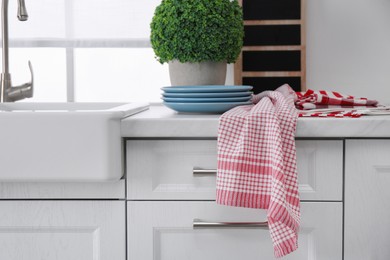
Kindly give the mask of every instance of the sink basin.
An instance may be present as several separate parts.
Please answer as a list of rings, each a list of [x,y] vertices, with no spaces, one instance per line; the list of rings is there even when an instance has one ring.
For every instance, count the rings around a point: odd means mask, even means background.
[[[39,182],[50,181],[54,182],[61,181],[89,181],[94,182],[119,180],[123,174],[123,146],[120,131],[121,119],[147,109],[149,104],[143,103],[122,104],[114,103],[0,103],[0,181],[34,181]]]

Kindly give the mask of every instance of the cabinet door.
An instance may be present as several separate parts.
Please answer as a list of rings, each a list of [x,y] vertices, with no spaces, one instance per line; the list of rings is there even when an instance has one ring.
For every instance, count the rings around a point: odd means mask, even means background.
[[[5,260],[125,260],[126,249],[125,244],[125,201],[0,201],[0,259]]]
[[[256,228],[211,228],[193,229],[193,219],[214,222],[257,222],[265,220],[266,215],[264,210],[260,210],[228,207],[217,205],[213,202],[174,202],[128,201],[128,260],[214,260],[218,259],[229,260],[241,259],[245,260],[274,259],[273,249],[268,229]],[[342,206],[340,202],[328,202],[320,203],[308,202],[302,204],[302,219],[299,240],[299,249],[283,259],[296,260],[342,260]]]
[[[217,163],[217,140],[129,140],[127,144],[127,170],[128,198],[136,200],[214,200],[216,192],[215,175]],[[342,141],[331,140],[321,141],[310,140],[306,141],[301,140],[297,143],[297,156],[299,188],[301,200],[313,200],[342,201],[342,196],[343,146]],[[211,170],[206,173],[196,170],[203,169]]]
[[[386,260],[390,259],[390,188],[390,140],[348,140],[346,144],[345,209],[345,260]]]

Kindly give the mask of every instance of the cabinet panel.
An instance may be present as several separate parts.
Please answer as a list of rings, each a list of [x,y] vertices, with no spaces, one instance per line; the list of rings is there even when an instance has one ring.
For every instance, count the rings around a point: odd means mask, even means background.
[[[217,142],[213,140],[132,140],[127,142],[127,164],[128,198],[140,200],[158,199],[165,200],[184,200],[188,199],[201,200],[215,200],[215,174],[193,174],[193,168],[208,169],[216,169],[217,161]],[[301,200],[331,200],[342,201],[342,141],[297,141],[298,175]]]
[[[268,230],[255,228],[193,229],[193,220],[197,218],[205,221],[238,222],[255,222],[264,221],[266,217],[265,210],[260,210],[228,207],[217,205],[213,202],[166,202],[128,201],[128,260],[200,260],[213,260],[217,259],[232,260],[243,259],[247,260],[274,259],[272,244]],[[302,203],[302,214],[301,229],[299,239],[299,249],[283,259],[296,260],[342,260],[342,207],[341,202],[315,203]]]
[[[40,182],[0,182],[0,200],[5,199],[80,199],[125,199],[125,180],[123,179],[113,182]]]
[[[124,260],[126,252],[125,245],[125,202],[115,201],[0,201],[0,259],[13,260],[107,260]]]
[[[390,227],[390,140],[348,140],[346,143],[346,163],[345,212],[345,260],[385,260],[390,259],[390,236],[389,238]]]
[[[194,176],[193,171],[194,168],[209,169],[216,169],[217,165],[217,146],[215,140],[135,140],[127,142],[127,164],[128,198],[133,199],[177,199],[181,200],[190,199],[214,199],[216,186],[215,179],[215,174],[198,176]]]

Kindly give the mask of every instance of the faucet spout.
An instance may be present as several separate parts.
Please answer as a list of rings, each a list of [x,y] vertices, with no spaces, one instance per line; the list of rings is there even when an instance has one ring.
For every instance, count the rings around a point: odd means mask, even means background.
[[[8,4],[9,0],[2,0],[1,12],[2,46],[2,71],[0,79],[0,103],[7,102],[12,102],[26,98],[32,97],[33,91],[33,80],[31,82],[15,87],[12,86],[11,77],[9,70],[9,54],[8,21]],[[24,0],[18,0],[18,9],[17,16],[20,21],[26,21],[28,17],[27,11]],[[29,63],[32,79],[33,79],[32,68],[31,64]]]
[[[18,0],[18,9],[17,16],[20,21],[27,21],[28,19],[28,15],[24,0]]]

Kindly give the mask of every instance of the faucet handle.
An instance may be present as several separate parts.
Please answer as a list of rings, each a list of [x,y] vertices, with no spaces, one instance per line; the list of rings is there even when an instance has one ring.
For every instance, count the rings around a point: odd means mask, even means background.
[[[22,92],[25,98],[31,98],[33,96],[34,84],[34,76],[33,69],[31,61],[28,61],[29,71],[30,69],[31,78],[30,82],[20,85],[19,88]]]
[[[34,82],[34,76],[33,69],[31,61],[28,61],[28,65],[30,70],[31,78],[31,79],[30,83],[33,88]]]
[[[27,83],[23,84],[19,86],[11,87],[9,93],[8,91],[8,96],[10,101],[15,101],[26,98],[30,98],[33,97],[34,83],[34,78],[32,65],[30,61],[28,63],[31,75],[31,81]]]

